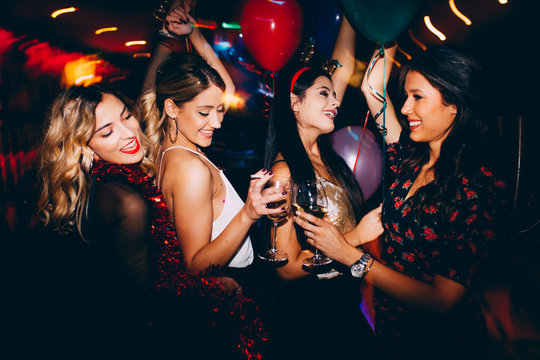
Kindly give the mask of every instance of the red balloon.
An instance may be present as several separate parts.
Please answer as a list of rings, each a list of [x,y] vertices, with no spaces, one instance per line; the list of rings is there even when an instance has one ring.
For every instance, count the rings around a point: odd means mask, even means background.
[[[303,27],[303,17],[300,5],[294,0],[249,0],[246,5],[242,14],[241,25],[244,44],[256,61],[265,69],[273,72],[281,69],[295,52],[301,39]]]

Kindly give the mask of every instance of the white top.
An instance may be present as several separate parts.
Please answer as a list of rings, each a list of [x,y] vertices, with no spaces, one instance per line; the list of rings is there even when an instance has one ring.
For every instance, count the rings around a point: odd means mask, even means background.
[[[217,219],[213,221],[212,228],[211,241],[217,238],[223,231],[244,205],[244,203],[235,190],[223,172],[212,163],[207,157],[200,153],[183,146],[177,145],[178,146],[173,146],[161,152],[159,171],[158,176],[161,175],[162,160],[165,153],[171,149],[180,148],[191,152],[202,157],[218,170],[226,186],[226,192],[223,209]],[[236,268],[243,268],[249,266],[253,261],[254,255],[253,247],[249,235],[246,236],[236,253],[228,265],[229,267]],[[158,177],[158,185],[160,184]]]

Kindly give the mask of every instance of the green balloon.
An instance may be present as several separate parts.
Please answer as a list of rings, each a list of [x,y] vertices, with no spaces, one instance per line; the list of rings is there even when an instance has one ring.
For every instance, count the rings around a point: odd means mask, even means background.
[[[386,44],[395,40],[398,36],[408,25],[416,13],[423,0],[342,0],[347,17],[350,22],[371,41],[381,44]]]

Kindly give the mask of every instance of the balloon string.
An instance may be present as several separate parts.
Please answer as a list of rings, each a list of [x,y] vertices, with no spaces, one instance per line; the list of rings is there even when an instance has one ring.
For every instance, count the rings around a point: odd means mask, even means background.
[[[352,173],[353,173],[354,175],[357,164],[359,158],[362,142],[359,138],[359,144],[354,164]],[[364,123],[362,135],[364,135],[364,137],[366,127],[370,112],[369,113],[369,109],[366,114],[365,122]]]
[[[382,56],[384,64],[383,69],[383,94],[378,93],[371,85],[368,80],[367,82],[370,92],[377,98],[382,102],[382,107],[373,117],[374,122],[382,113],[383,117],[383,121],[382,125],[376,122],[374,123],[379,129],[383,137],[382,146],[382,179],[381,183],[382,189],[382,195],[383,201],[385,196],[385,144],[386,146],[385,137],[387,132],[386,125],[386,110],[387,104],[386,95],[387,91],[386,70],[387,63],[386,60],[386,56],[384,56],[384,44],[381,44],[381,47],[379,48],[378,55],[374,56],[368,68],[366,76],[369,78],[375,64]]]
[[[263,80],[263,84],[266,88],[268,91],[264,96],[263,100],[265,104],[265,108],[262,112],[262,116],[267,117],[269,117],[269,113],[271,108],[271,106],[267,98],[270,91],[272,94],[272,98],[274,98],[275,92],[275,72],[272,72],[269,74],[272,79],[272,88],[270,88],[266,82],[266,79]],[[267,74],[266,73],[265,78]]]

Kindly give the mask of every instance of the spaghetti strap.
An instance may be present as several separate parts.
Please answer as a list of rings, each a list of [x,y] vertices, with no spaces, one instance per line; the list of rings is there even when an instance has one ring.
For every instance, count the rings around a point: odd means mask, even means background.
[[[172,149],[177,149],[177,148],[186,150],[203,158],[215,168],[219,171],[221,171],[217,166],[210,161],[206,156],[201,153],[195,151],[186,147],[180,145],[176,145],[168,148],[162,151],[160,151],[161,153],[159,166],[159,170],[157,179],[157,183],[158,189],[160,186],[160,181],[163,158],[164,154],[168,151]]]

